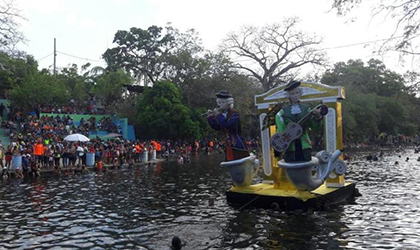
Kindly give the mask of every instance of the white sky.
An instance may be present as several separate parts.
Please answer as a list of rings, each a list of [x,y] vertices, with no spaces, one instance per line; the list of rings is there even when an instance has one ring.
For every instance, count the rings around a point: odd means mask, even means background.
[[[348,22],[348,18],[337,17],[334,11],[329,12],[332,0],[217,0],[206,1],[202,0],[14,0],[18,7],[28,20],[21,22],[23,32],[29,41],[21,49],[33,55],[39,62],[40,68],[52,68],[53,60],[53,40],[57,39],[57,51],[62,52],[76,57],[69,56],[59,53],[57,57],[57,67],[64,67],[75,62],[79,67],[89,61],[92,65],[105,65],[100,56],[108,49],[115,46],[112,42],[115,33],[119,30],[127,30],[134,26],[145,29],[152,25],[163,26],[169,22],[176,28],[184,31],[190,28],[196,29],[206,49],[215,50],[227,33],[233,31],[237,31],[241,25],[262,25],[276,22],[280,23],[286,17],[298,16],[302,20],[300,28],[309,33],[314,33],[324,38],[323,48],[328,48],[354,44],[386,38],[392,30],[391,26],[379,19],[370,20],[370,10],[358,10],[356,22]],[[354,46],[338,49],[327,50],[331,63],[353,59],[361,59],[366,61],[372,57],[372,44],[363,46]],[[387,67],[401,73],[405,70],[398,66],[398,60],[391,55],[386,58],[378,58],[385,62]]]

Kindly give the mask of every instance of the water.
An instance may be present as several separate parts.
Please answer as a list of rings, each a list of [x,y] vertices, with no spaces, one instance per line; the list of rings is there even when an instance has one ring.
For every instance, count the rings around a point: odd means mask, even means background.
[[[229,185],[231,177],[217,165],[222,159],[218,154],[193,158],[193,164],[178,165],[174,162],[123,170],[114,170],[101,174],[93,173],[55,177],[42,177],[37,180],[10,180],[0,182],[0,249],[168,249],[173,236],[178,235],[186,245],[182,249],[418,249],[420,245],[420,206],[418,178],[420,174],[420,163],[412,150],[401,153],[402,157],[389,153],[377,162],[366,162],[362,153],[350,165],[346,180],[355,180],[363,197],[358,197],[355,204],[343,206],[327,211],[306,212],[298,211],[287,212],[259,209],[239,210],[226,204],[225,192]],[[407,155],[411,159],[405,162]]]

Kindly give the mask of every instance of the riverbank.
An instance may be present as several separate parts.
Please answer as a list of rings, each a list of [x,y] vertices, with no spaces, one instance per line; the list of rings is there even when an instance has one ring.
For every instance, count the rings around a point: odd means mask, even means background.
[[[147,165],[153,165],[162,162],[167,161],[164,159],[157,159],[155,160],[154,160],[146,162],[140,162],[134,163],[133,162],[132,167],[137,167]],[[115,169],[126,168],[130,167],[130,164],[126,163],[124,163],[119,167],[115,167],[111,164],[104,164],[102,170],[105,169]],[[41,169],[41,173],[54,173],[56,172],[55,169]],[[69,170],[70,171],[79,169],[81,168],[76,167],[73,167],[69,168],[61,168],[61,171]],[[90,171],[97,170],[97,167],[95,166],[87,166],[84,168]]]
[[[63,173],[84,173],[97,170],[99,169],[95,166],[85,166],[84,168],[80,167],[61,167],[59,172],[54,168],[42,168],[39,170],[40,176],[44,176],[59,175]],[[104,164],[104,165],[101,171],[105,171],[113,169],[121,169],[132,167],[138,167],[146,165],[152,165],[167,161],[164,159],[157,159],[152,161],[144,162],[139,162],[135,163],[130,166],[128,163],[124,163],[121,167],[115,167],[111,164]],[[16,178],[14,171],[13,170],[10,174],[12,178]],[[27,173],[28,177],[34,175],[30,172]]]

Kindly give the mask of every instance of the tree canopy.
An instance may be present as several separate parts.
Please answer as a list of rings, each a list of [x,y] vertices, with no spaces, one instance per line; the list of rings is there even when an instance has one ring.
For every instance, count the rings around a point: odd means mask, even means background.
[[[138,97],[139,99],[136,106],[138,127],[140,131],[140,134],[145,133],[149,138],[168,139],[191,138],[199,138],[200,136],[198,122],[191,119],[191,110],[181,102],[181,94],[179,88],[169,81],[159,81],[154,84],[153,88],[146,89],[143,95]]]
[[[418,100],[412,93],[408,92],[404,84],[406,80],[400,75],[387,69],[383,63],[377,60],[372,59],[366,64],[359,60],[350,60],[346,63],[342,62],[335,64],[334,68],[324,73],[321,82],[328,85],[340,85],[346,87],[346,99],[343,103],[343,127],[345,140],[357,140],[361,141],[365,139],[383,132],[387,134],[394,135],[402,134],[409,135],[414,135],[418,133],[418,115],[415,115],[420,106]]]
[[[160,79],[161,76],[168,66],[167,62],[171,54],[175,44],[174,37],[169,33],[163,33],[163,28],[156,26],[151,26],[146,29],[132,27],[129,31],[119,30],[115,35],[113,42],[117,44],[117,46],[106,51],[103,56],[108,65],[111,70],[115,70],[121,68],[131,73],[133,77],[145,76],[153,83]]]

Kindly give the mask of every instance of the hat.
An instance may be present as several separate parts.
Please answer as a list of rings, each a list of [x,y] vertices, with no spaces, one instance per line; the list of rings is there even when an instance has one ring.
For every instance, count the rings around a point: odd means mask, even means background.
[[[301,83],[300,81],[293,80],[289,82],[286,86],[284,90],[287,91],[289,91],[298,87],[302,84]]]
[[[225,90],[223,90],[219,91],[216,95],[216,97],[221,98],[225,98],[223,99],[229,98],[233,97],[232,96],[229,92]]]

